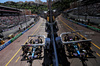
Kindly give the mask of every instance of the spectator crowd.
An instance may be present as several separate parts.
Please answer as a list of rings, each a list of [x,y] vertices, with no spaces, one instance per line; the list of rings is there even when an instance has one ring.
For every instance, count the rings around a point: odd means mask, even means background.
[[[98,16],[100,13],[100,3],[94,3],[96,4],[92,4],[85,6],[86,5],[82,6],[78,5],[80,6],[78,7],[74,10],[74,14],[76,15],[80,14],[78,15],[85,15],[94,16]]]
[[[0,29],[4,29],[2,30],[5,31],[11,30],[15,28],[19,25],[28,21],[31,19],[29,16],[0,16]]]

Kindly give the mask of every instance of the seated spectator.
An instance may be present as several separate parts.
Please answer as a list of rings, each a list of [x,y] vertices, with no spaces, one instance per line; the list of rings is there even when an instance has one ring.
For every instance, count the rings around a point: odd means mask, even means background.
[[[0,17],[0,27],[5,30],[2,31],[8,31],[8,27],[9,27],[9,31],[10,29],[11,31],[12,27],[19,25],[20,22],[25,22],[25,17],[23,16],[2,16],[4,17]],[[26,16],[26,21],[29,21],[30,19],[30,17]],[[14,29],[14,28],[13,27],[13,29]]]

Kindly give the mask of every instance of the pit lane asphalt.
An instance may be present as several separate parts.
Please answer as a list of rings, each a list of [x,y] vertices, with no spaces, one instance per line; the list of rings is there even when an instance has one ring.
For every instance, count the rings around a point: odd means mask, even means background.
[[[92,39],[93,44],[92,45],[92,50],[95,51],[93,54],[96,58],[88,58],[88,61],[86,61],[87,65],[88,66],[100,66],[100,48],[99,50],[100,46],[100,33],[96,32],[92,30],[81,26],[71,22],[67,20],[60,15],[57,19],[58,26],[59,28],[58,35],[59,35],[63,32],[68,32],[76,30],[82,30],[82,32],[80,32],[80,34],[76,34],[81,37],[87,35],[89,37],[85,37],[91,39]],[[81,60],[80,62],[79,58],[68,58],[67,56],[68,61],[70,62],[70,66],[83,66]],[[67,50],[66,53],[67,55]],[[81,36],[79,35],[81,34]],[[62,54],[62,56],[63,56],[63,55]]]
[[[0,66],[28,66],[28,63],[25,61],[20,62],[22,61],[20,61],[22,57],[19,56],[22,54],[21,45],[25,43],[27,41],[28,37],[28,35],[32,35],[30,34],[37,35],[45,35],[46,37],[45,28],[44,30],[45,26],[45,22],[47,21],[44,21],[41,17],[39,21],[37,24],[24,34],[13,42],[11,44],[1,51],[0,52]],[[42,66],[43,59],[41,60],[36,60],[32,63],[36,66]]]

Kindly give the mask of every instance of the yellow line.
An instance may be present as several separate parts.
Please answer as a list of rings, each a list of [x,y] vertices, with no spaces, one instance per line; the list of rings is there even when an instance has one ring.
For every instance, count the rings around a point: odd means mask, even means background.
[[[68,31],[69,30],[70,32],[70,29],[66,27]]]
[[[5,66],[7,66],[12,60],[18,53],[21,49],[21,47],[15,54],[9,61]]]
[[[21,47],[15,54],[8,62],[5,66],[7,66],[12,60],[18,53],[21,49]],[[37,27],[37,29],[33,32],[32,36],[37,30],[38,28],[39,30],[39,28],[42,23]],[[27,40],[24,44],[29,40],[28,38]]]
[[[20,57],[19,56],[15,62],[17,62],[18,61]]]
[[[99,53],[96,53],[99,57],[100,55]]]
[[[92,42],[91,42],[93,45],[99,49],[100,49],[100,47],[99,47],[95,44]]]
[[[62,22],[72,30],[75,31],[75,30],[70,27],[65,23],[63,22],[65,21],[63,21],[59,18],[61,22]],[[93,45],[99,49],[100,49],[100,47],[95,44],[92,42],[91,42]],[[77,32],[77,34],[78,34],[82,37],[86,39],[87,39],[87,38]]]
[[[74,31],[76,31],[70,27],[60,19],[61,21],[71,29]],[[99,49],[100,49],[100,47],[99,47],[95,44],[92,42],[91,42],[93,45]],[[82,37],[86,39],[87,39],[87,38],[77,32],[77,34],[78,34]],[[99,53],[96,53],[99,57],[100,55]],[[89,48],[92,49],[92,47]],[[68,29],[67,26],[66,28]],[[79,45],[79,44],[78,43],[78,45]]]

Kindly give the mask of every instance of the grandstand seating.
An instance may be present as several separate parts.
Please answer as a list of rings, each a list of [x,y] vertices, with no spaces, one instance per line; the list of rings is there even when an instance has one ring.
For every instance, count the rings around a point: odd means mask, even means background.
[[[28,20],[29,22],[30,18],[29,16],[26,16],[26,19],[25,16],[0,16],[0,26],[3,30],[4,28],[4,31],[7,31],[7,29],[21,24],[21,23],[25,23],[25,18],[27,22]]]
[[[92,4],[85,6],[79,6],[79,13],[78,10],[78,6],[76,10],[74,10],[74,15],[79,15],[77,14],[82,15],[86,15],[86,14],[90,16],[98,16],[99,13],[100,15],[100,3],[94,3],[96,4]]]

